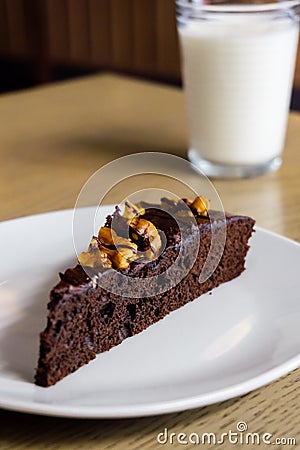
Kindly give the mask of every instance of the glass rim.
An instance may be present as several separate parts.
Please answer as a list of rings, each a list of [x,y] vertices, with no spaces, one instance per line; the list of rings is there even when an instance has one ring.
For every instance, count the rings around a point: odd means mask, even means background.
[[[256,3],[252,3],[238,4],[233,2],[231,3],[224,3],[224,0],[214,0],[217,2],[213,4],[205,4],[205,0],[175,0],[178,7],[186,8],[188,10],[192,11],[215,12],[237,12],[235,13],[244,12],[268,12],[294,9],[300,6],[300,0],[283,0],[267,2]]]

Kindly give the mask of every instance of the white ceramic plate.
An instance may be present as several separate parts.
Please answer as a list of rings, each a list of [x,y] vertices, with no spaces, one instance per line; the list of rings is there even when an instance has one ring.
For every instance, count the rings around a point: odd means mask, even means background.
[[[246,393],[268,383],[300,366],[300,292],[299,288],[300,244],[258,228],[251,242],[251,249],[247,259],[247,270],[239,278],[219,287],[210,295],[206,295],[181,309],[139,335],[128,339],[109,352],[100,355],[92,362],[53,387],[45,389],[34,385],[33,379],[38,353],[39,332],[45,327],[48,291],[58,280],[57,273],[74,264],[76,259],[72,238],[72,211],[62,211],[0,223],[0,404],[3,408],[40,414],[70,417],[93,417],[106,418],[140,416],[173,412],[203,406]],[[83,208],[80,212],[82,228],[82,249],[89,243],[90,229],[88,222],[89,211]],[[103,219],[113,209],[109,207],[101,210]]]

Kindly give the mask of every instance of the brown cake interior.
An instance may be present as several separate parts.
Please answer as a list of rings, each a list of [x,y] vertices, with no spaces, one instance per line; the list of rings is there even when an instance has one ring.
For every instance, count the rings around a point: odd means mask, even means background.
[[[176,286],[163,293],[150,297],[139,298],[142,293],[131,298],[114,294],[98,286],[95,286],[80,265],[61,274],[61,281],[51,290],[47,325],[45,331],[41,333],[40,354],[35,380],[38,386],[50,386],[76,370],[96,357],[98,353],[104,352],[119,344],[128,337],[137,334],[175,310],[221,284],[238,276],[243,272],[249,239],[253,230],[254,220],[249,217],[226,215],[226,220],[218,220],[214,226],[219,227],[226,227],[226,243],[221,260],[213,274],[203,283],[199,284],[199,275],[207,257],[211,245],[212,233],[210,219],[198,216],[197,221],[200,237],[200,245],[198,255],[192,268],[184,279]],[[179,228],[166,213],[149,208],[144,217],[153,222],[157,228],[163,231],[166,237],[166,248],[157,260],[148,262],[135,262],[125,271],[129,276],[150,277],[164,270],[177,258],[181,244],[186,247],[184,259],[190,258],[193,250],[192,235],[189,243],[181,242]],[[114,283],[113,276],[110,282]]]

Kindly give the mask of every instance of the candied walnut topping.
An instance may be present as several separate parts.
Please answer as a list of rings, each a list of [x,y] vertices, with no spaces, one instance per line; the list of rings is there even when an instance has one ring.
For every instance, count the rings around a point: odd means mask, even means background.
[[[128,252],[127,256],[126,257],[118,250],[113,250],[106,248],[105,247],[105,251],[107,255],[107,256],[111,262],[113,268],[118,269],[124,269],[128,268],[131,261],[129,258],[133,256],[133,252]]]
[[[127,269],[131,262],[141,257],[144,259],[153,259],[158,255],[162,245],[161,238],[159,232],[153,223],[141,217],[145,213],[145,209],[139,206],[133,204],[127,200],[125,203],[125,209],[122,217],[117,208],[117,222],[120,225],[122,219],[124,227],[129,226],[129,237],[119,236],[123,233],[121,229],[117,232],[112,227],[113,221],[107,226],[100,228],[97,238],[93,237],[87,251],[80,254],[77,261],[83,266],[91,268],[99,271],[110,268],[119,269]],[[163,209],[171,212],[176,212],[177,217],[184,218],[193,216],[192,213],[202,216],[207,216],[209,207],[209,202],[204,196],[199,196],[192,201],[188,199],[183,199],[183,201],[191,210],[187,210],[183,206],[182,201],[166,197],[161,199],[161,204]]]
[[[137,242],[138,248],[143,251],[149,250],[150,249],[155,256],[159,251],[161,247],[161,239],[159,233],[157,229],[152,222],[139,217],[134,217],[129,224],[130,232],[130,236],[133,241]]]
[[[208,199],[207,199],[203,196],[199,196],[194,199],[194,200],[190,205],[190,209],[191,207],[192,211],[199,215],[206,216],[208,215],[209,203]]]
[[[118,236],[114,230],[110,228],[106,227],[101,227],[99,231],[98,238],[100,245],[100,249],[104,252],[106,252],[108,256],[111,260],[114,268],[127,268],[132,260],[136,259],[137,255],[137,245],[129,239],[122,237]]]
[[[117,235],[117,234],[113,229],[106,227],[101,227],[98,234],[98,239],[101,245],[113,249],[117,249],[120,253],[127,254],[130,252],[134,254],[137,253],[137,245],[129,239]]]
[[[132,260],[136,258],[137,251],[137,247],[134,243],[130,243],[130,245],[121,245],[113,249],[105,246],[100,243],[96,238],[93,238],[87,252],[83,252],[78,256],[78,261],[82,266],[94,269],[95,270],[107,269],[111,268],[126,269],[129,265]]]
[[[192,216],[194,212],[194,214],[202,216],[207,216],[209,208],[209,202],[207,198],[203,196],[197,196],[194,200],[186,199],[179,200],[167,197],[161,198],[161,205],[164,210],[169,211],[175,213],[179,217]],[[183,206],[183,202],[190,208],[191,212],[190,214]]]
[[[118,236],[114,230],[110,228],[106,227],[101,227],[98,234],[99,247],[102,252],[106,253],[111,262],[113,267],[120,269],[125,269],[129,266],[130,262],[137,258],[137,245],[129,239],[122,237]]]
[[[104,268],[102,269],[112,268],[112,262],[108,257],[107,253],[100,248],[98,242],[97,238],[93,237],[90,243],[89,247],[87,251],[80,254],[78,258],[78,262],[83,266],[98,270]]]
[[[141,257],[151,259],[157,254],[161,247],[161,240],[157,229],[152,223],[139,217],[145,213],[145,209],[135,205],[126,200],[124,215],[119,217],[125,220],[123,224],[129,227],[129,238],[121,236],[113,229],[109,226],[101,227],[98,234],[98,238],[93,238],[87,252],[82,252],[79,256],[78,261],[83,266],[98,270],[106,268],[127,269],[131,262]],[[114,225],[112,220],[110,225]]]
[[[108,227],[101,227],[98,233],[98,238],[99,242],[105,246],[110,247],[114,247],[115,243],[114,244],[117,235],[116,235],[115,231]]]

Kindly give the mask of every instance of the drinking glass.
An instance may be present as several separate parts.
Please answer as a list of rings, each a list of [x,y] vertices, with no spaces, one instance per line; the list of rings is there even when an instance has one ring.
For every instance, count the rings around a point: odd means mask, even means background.
[[[189,145],[188,156],[193,165],[210,177],[247,177],[278,169],[281,165],[293,80],[298,39],[298,0],[269,1],[199,0],[177,0],[177,22],[181,50],[183,78],[186,98],[187,119],[189,134]]]

